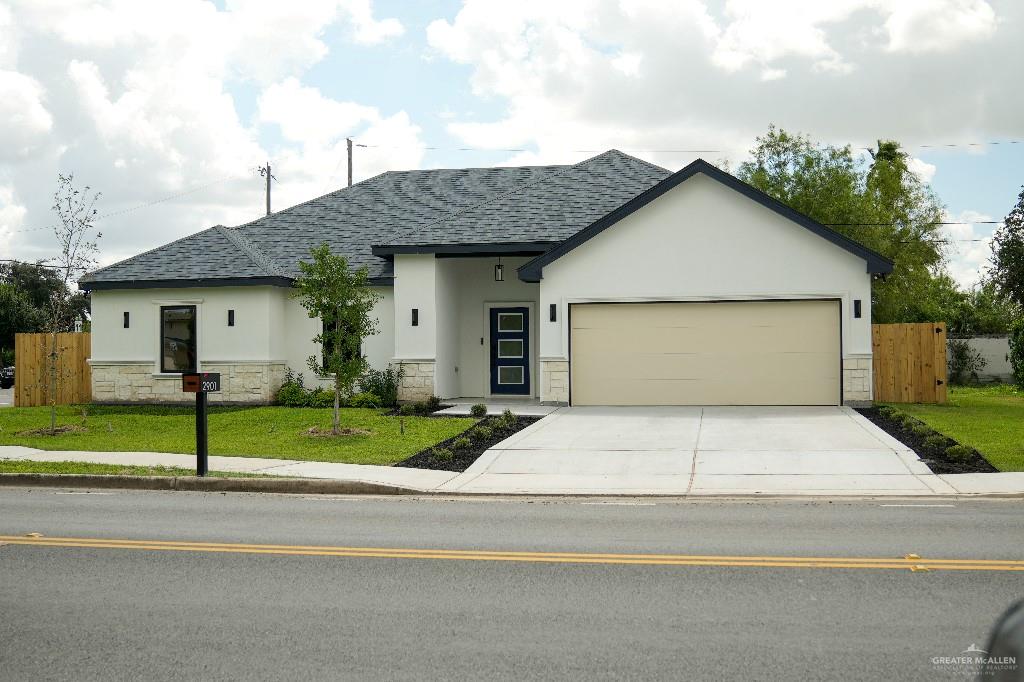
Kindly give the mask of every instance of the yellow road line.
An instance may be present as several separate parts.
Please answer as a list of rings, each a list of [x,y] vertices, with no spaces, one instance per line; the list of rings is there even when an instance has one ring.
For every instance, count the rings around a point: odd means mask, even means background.
[[[762,563],[797,565],[855,565],[877,564],[883,567],[898,567],[952,565],[990,566],[1014,571],[1024,566],[1024,562],[1005,560],[886,558],[743,556],[575,553],[491,551],[481,550],[403,549],[392,548],[271,545],[258,545],[235,543],[219,543],[88,538],[27,538],[20,536],[0,536],[0,540],[5,540],[19,544],[105,548],[174,549],[190,551],[221,551],[240,552],[409,558],[437,558],[493,560],[581,561],[592,562],[610,561],[636,563],[685,563],[716,564],[725,562],[731,565]]]
[[[105,549],[127,549],[157,551],[176,551],[304,556],[321,556],[479,561],[507,561],[537,563],[621,564],[640,565],[809,568],[1011,571],[1024,571],[1024,561],[1010,560],[908,558],[900,557],[811,557],[586,553],[473,550],[455,550],[424,548],[391,548],[282,545],[91,538],[0,536],[0,544]]]

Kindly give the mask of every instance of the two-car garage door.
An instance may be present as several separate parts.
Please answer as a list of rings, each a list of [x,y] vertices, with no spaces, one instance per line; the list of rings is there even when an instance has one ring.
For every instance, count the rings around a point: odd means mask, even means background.
[[[839,302],[834,300],[802,300],[798,301],[736,301],[722,302],[592,303],[571,305],[570,374],[570,398],[572,405],[835,405],[840,403],[841,339]]]

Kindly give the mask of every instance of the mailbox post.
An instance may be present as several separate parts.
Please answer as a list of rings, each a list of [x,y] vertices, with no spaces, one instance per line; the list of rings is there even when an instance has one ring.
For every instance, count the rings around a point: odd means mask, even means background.
[[[207,392],[220,392],[220,373],[187,373],[182,375],[182,392],[192,392],[196,394],[196,436],[197,476],[206,476],[208,472],[208,447]]]

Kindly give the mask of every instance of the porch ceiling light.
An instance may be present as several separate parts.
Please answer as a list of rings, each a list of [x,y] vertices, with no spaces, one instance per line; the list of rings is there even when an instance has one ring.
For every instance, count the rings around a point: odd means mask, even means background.
[[[498,262],[495,266],[494,271],[494,280],[497,282],[501,282],[504,280],[503,271],[503,266],[500,261],[500,256]]]

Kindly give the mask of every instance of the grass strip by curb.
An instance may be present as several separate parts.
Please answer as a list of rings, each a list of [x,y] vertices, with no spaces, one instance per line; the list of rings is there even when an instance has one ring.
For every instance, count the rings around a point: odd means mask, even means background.
[[[0,473],[0,487],[46,487],[183,491],[206,492],[249,492],[311,494],[422,495],[428,493],[411,488],[359,481],[349,481],[322,479],[303,479],[276,477],[256,478],[227,478],[184,476],[130,476],[70,474]]]

